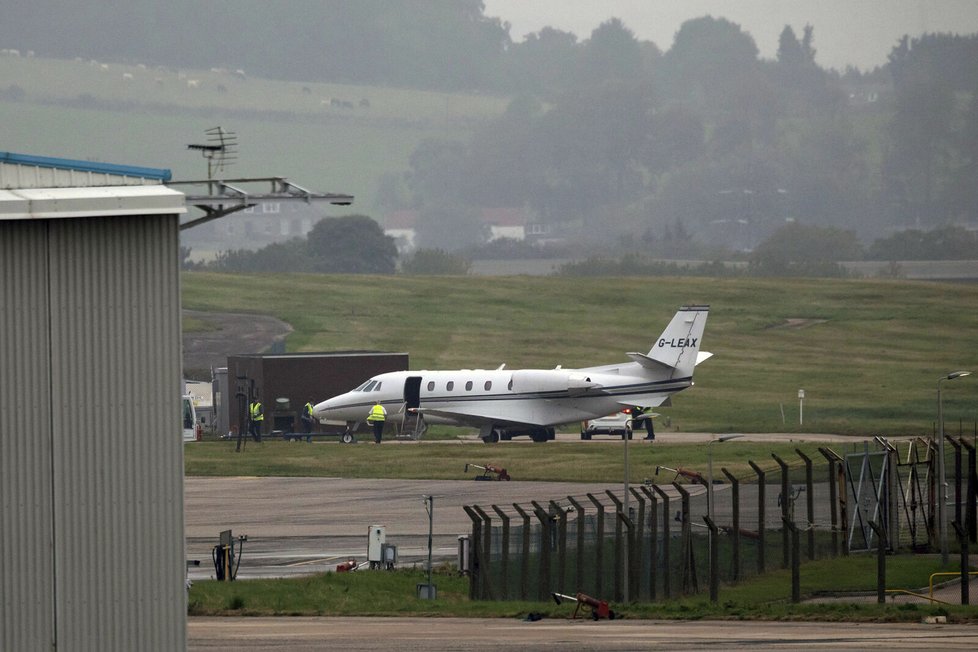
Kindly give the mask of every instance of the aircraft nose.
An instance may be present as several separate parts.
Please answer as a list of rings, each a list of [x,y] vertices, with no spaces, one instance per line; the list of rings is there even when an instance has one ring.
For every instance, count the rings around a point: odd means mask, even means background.
[[[325,416],[332,407],[332,399],[328,399],[317,404],[313,407],[314,416],[320,417],[321,416]]]

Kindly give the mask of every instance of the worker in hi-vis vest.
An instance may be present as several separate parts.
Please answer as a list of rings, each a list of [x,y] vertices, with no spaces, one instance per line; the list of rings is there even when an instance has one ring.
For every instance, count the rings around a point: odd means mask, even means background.
[[[387,413],[382,404],[378,401],[371,409],[367,417],[367,421],[373,426],[374,439],[376,444],[380,444],[381,440]]]
[[[315,423],[314,412],[314,408],[311,402],[307,402],[304,407],[301,419],[303,423],[307,442],[311,442],[311,434]]]
[[[264,416],[261,402],[256,399],[249,406],[250,431],[253,438],[256,442],[261,442],[261,435]]]

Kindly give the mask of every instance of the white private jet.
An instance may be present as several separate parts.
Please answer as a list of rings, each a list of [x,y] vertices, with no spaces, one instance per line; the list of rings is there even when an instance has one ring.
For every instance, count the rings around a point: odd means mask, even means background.
[[[667,404],[671,395],[691,386],[694,367],[713,355],[699,350],[710,306],[693,305],[681,307],[648,353],[625,353],[631,362],[576,369],[533,369],[505,370],[505,364],[494,370],[397,371],[376,375],[351,391],[316,404],[314,414],[323,421],[346,421],[350,433],[366,418],[373,405],[379,401],[387,410],[388,420],[400,424],[402,432],[411,426],[418,435],[429,423],[478,428],[484,442],[493,443],[524,434],[539,442],[554,438],[554,426],[578,422],[614,413],[626,406],[656,407]]]

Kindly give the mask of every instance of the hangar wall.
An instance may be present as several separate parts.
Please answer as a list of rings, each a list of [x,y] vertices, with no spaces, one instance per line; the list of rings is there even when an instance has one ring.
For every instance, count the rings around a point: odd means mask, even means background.
[[[181,369],[177,214],[160,214],[62,219],[0,219],[0,546],[0,584],[3,614],[0,619],[0,650],[180,650],[186,648],[186,607],[183,520],[183,455],[180,414]]]

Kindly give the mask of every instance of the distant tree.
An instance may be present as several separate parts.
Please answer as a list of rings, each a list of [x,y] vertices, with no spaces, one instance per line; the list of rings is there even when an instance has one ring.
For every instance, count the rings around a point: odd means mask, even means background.
[[[305,241],[299,237],[282,243],[273,243],[257,250],[230,250],[219,253],[214,260],[204,265],[208,269],[231,272],[252,272],[279,273],[312,271],[310,261],[306,255]]]
[[[406,179],[408,187],[415,197],[413,203],[416,206],[441,202],[453,201],[462,194],[461,190],[469,181],[466,170],[468,164],[466,146],[461,142],[444,139],[429,138],[423,141],[417,146],[410,156],[409,162],[410,168]]]
[[[866,257],[873,260],[971,260],[978,259],[978,235],[959,226],[945,226],[929,231],[910,229],[899,232],[885,238],[877,239],[868,249]]]
[[[780,228],[764,241],[752,252],[749,262],[749,269],[752,274],[766,276],[845,276],[845,270],[837,262],[862,259],[862,250],[853,232],[835,228],[818,227],[792,223]]]
[[[617,17],[603,23],[593,30],[589,40],[583,43],[580,59],[581,77],[578,83],[591,84],[609,79],[632,80],[639,79],[642,74],[643,60],[641,48],[633,33]]]
[[[471,268],[471,262],[461,255],[450,253],[441,249],[419,249],[401,264],[401,272],[408,275],[467,275]]]
[[[744,82],[745,78],[756,73],[758,69],[758,49],[752,37],[742,30],[740,26],[725,19],[705,16],[684,22],[675,36],[673,46],[664,54],[662,62],[663,78],[667,85],[669,94],[675,99],[692,101],[698,106],[718,109],[724,106],[723,99]]]
[[[416,238],[421,248],[438,249],[454,252],[468,246],[481,244],[487,240],[488,229],[481,219],[480,212],[474,208],[460,205],[443,204],[436,206],[424,207],[418,215]]]
[[[958,219],[971,222],[978,221],[978,88],[972,94],[971,100],[960,127],[954,138],[955,162],[952,167],[949,191],[949,200],[953,219]]]
[[[360,273],[383,274],[394,273],[396,268],[397,250],[393,238],[384,234],[383,230],[377,222],[364,215],[352,215],[344,217],[323,219],[316,223],[307,235],[306,249],[311,265],[311,271],[329,273]]]
[[[933,77],[921,72],[917,74],[901,74],[895,86],[895,112],[888,126],[883,175],[885,188],[894,203],[894,210],[904,224],[932,224],[944,221],[947,216],[942,205],[944,185],[948,183],[950,173],[946,151],[952,139],[952,120],[954,113],[954,94],[950,85],[941,77]]]
[[[578,65],[581,49],[574,34],[546,27],[539,32],[528,34],[522,42],[514,43],[507,52],[505,61],[508,84],[516,93],[532,93],[550,99],[570,89],[579,76]]]

